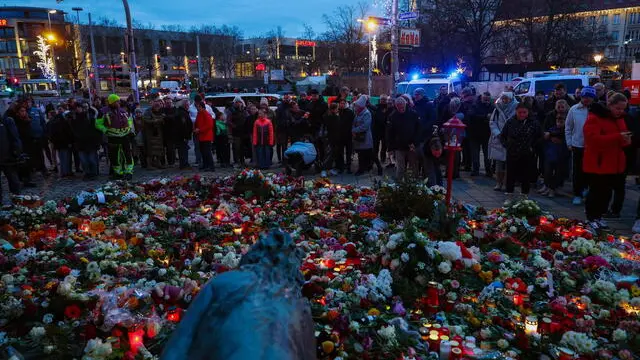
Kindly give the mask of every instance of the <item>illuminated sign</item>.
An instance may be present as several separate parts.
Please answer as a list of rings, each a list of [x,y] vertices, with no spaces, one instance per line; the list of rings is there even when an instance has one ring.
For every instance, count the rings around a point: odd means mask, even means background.
[[[412,29],[404,28],[400,30],[400,37],[399,46],[405,46],[420,47],[420,29]]]
[[[258,63],[255,68],[257,72],[258,71],[265,71],[266,69],[266,67],[264,63]]]
[[[296,40],[296,46],[303,47],[316,47],[316,43],[315,41],[303,40]]]
[[[188,60],[189,64],[195,64],[197,63],[197,59],[190,59]]]
[[[7,26],[8,24],[7,19],[0,19],[0,26]]]
[[[185,67],[183,66],[172,66],[172,70],[185,70]]]

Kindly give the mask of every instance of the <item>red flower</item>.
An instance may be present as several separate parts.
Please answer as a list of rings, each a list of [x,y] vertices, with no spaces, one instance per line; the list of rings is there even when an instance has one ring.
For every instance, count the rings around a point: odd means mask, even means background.
[[[63,265],[56,270],[57,275],[61,277],[64,277],[70,274],[71,270],[68,266],[65,266]]]
[[[79,306],[75,305],[70,305],[66,307],[64,312],[66,317],[70,318],[71,319],[76,319],[80,317],[82,312]]]

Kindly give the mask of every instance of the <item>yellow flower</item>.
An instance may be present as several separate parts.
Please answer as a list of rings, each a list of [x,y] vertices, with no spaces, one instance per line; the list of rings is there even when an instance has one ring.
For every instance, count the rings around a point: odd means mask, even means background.
[[[640,297],[640,287],[634,285],[631,287],[631,291],[632,297]]]
[[[335,347],[334,343],[330,341],[324,341],[322,344],[323,353],[328,354],[332,353]]]
[[[86,258],[85,257],[81,257],[80,260],[84,263],[89,263],[89,260]]]
[[[379,310],[375,308],[371,308],[368,312],[368,315],[374,316],[378,316],[380,315],[380,311]]]

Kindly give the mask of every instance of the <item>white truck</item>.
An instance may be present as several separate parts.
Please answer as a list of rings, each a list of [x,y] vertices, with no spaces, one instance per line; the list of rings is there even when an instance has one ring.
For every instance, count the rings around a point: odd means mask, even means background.
[[[178,90],[180,89],[180,85],[178,81],[161,81],[160,83],[160,87],[162,88],[166,88],[170,90]]]

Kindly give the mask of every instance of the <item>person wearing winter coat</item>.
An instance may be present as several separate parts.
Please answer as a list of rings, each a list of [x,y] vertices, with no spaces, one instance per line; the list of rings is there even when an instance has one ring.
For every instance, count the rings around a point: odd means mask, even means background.
[[[387,145],[386,140],[386,129],[387,119],[393,109],[393,105],[389,105],[389,97],[385,95],[381,95],[377,106],[373,115],[373,120],[372,131],[374,143],[374,158],[380,162],[381,164],[386,162]],[[379,175],[381,175],[381,171],[379,171]]]
[[[371,124],[372,126],[372,118],[371,114],[367,108],[368,97],[365,95],[361,95],[359,99],[353,103],[356,116],[353,123],[352,133],[353,137],[353,147],[358,155],[358,169],[355,175],[359,176],[371,170],[372,166],[373,148],[373,142]]]
[[[84,180],[94,180],[98,175],[99,166],[98,155],[98,149],[100,148],[102,140],[102,134],[96,129],[95,124],[98,114],[98,110],[92,107],[87,103],[80,103],[68,116],[74,143],[74,147],[78,152],[78,156],[81,163],[84,174]]]
[[[146,146],[147,165],[160,169],[166,168],[163,163],[165,154],[164,147],[164,138],[165,132],[164,127],[166,116],[163,108],[163,104],[162,100],[157,99],[154,100],[150,109],[147,109],[144,115],[144,134]]]
[[[567,92],[566,86],[562,83],[555,84],[553,95],[546,100],[545,105],[545,114],[547,114],[555,109],[556,102],[559,100],[566,100],[570,107],[577,103],[575,99],[570,95]]]
[[[238,96],[233,100],[233,104],[230,109],[230,114],[228,123],[232,140],[233,155],[235,164],[242,167],[245,165],[245,143],[249,141],[250,131],[248,126],[247,115],[245,111],[245,102]]]
[[[542,146],[544,150],[544,186],[537,192],[543,196],[554,197],[558,188],[562,187],[563,183],[567,176],[570,165],[570,153],[566,145],[565,134],[565,130],[566,112],[556,112],[556,124],[544,129],[543,135],[544,139]],[[564,101],[560,99],[559,103]],[[548,120],[545,126],[548,126]]]
[[[60,177],[68,177],[73,176],[72,167],[72,162],[71,158],[74,139],[68,116],[61,114],[57,114],[48,124],[50,141],[57,153],[60,166]],[[72,111],[76,112],[77,104]]]
[[[36,171],[40,171],[44,177],[48,175],[44,160],[44,149],[48,144],[46,130],[46,118],[44,113],[39,107],[35,105],[32,99],[28,98],[26,102],[31,126],[31,140],[30,144],[25,144],[25,150],[29,154],[31,167]]]
[[[585,210],[590,226],[595,230],[608,227],[602,217],[607,211],[612,195],[613,189],[619,177],[625,172],[626,160],[624,148],[632,144],[632,134],[628,130],[624,121],[625,111],[628,101],[622,93],[613,93],[607,100],[606,107],[599,103],[594,103],[589,110],[587,120],[584,126],[584,148],[583,169],[589,179],[589,190],[585,203]]]
[[[396,161],[396,180],[401,180],[405,175],[407,168],[407,163],[412,176],[417,176],[418,168],[418,158],[417,149],[421,140],[421,132],[419,118],[417,114],[407,106],[407,100],[403,97],[399,97],[395,99],[395,110],[389,115],[387,127],[387,138],[388,150],[394,153]],[[429,172],[426,168],[424,172]]]
[[[494,110],[494,106],[491,102],[491,95],[485,91],[474,105],[473,109],[467,118],[467,127],[466,131],[468,135],[470,146],[472,162],[472,176],[479,175],[480,167],[480,152],[482,151],[486,176],[491,177],[492,173],[489,157],[488,149],[490,134],[490,130],[489,121]]]
[[[346,99],[341,99],[338,103],[338,107],[340,119],[340,124],[339,135],[336,141],[335,145],[337,160],[336,166],[340,175],[346,170],[347,174],[351,174],[353,148],[352,133],[353,123],[356,116],[353,110],[351,110]]]
[[[0,172],[3,173],[7,180],[9,189],[12,194],[17,195],[20,193],[20,182],[17,170],[17,161],[22,152],[22,145],[20,137],[13,118],[8,116],[0,117]],[[0,182],[0,205],[3,203],[2,184]]]
[[[96,128],[102,132],[107,137],[109,160],[113,173],[113,177],[117,179],[123,178],[126,180],[132,180],[134,164],[131,134],[134,132],[133,120],[125,110],[121,108],[119,95],[114,94],[110,94],[107,99],[108,107],[104,109],[101,117],[96,120]]]
[[[258,168],[265,170],[271,166],[273,156],[272,152],[275,141],[274,130],[272,122],[267,116],[266,110],[260,109],[258,112],[258,117],[253,126],[253,145],[256,150]]]
[[[572,106],[568,111],[565,126],[565,137],[568,149],[572,152],[573,174],[573,191],[574,197],[572,202],[574,206],[582,203],[585,191],[587,188],[587,177],[583,170],[584,142],[584,133],[583,129],[587,119],[589,110],[596,98],[596,91],[592,86],[587,86],[582,89],[580,103]]]
[[[173,146],[177,149],[178,154],[179,166],[180,169],[186,169],[190,167],[188,157],[188,142],[192,137],[193,129],[193,125],[190,119],[189,108],[190,105],[188,99],[182,99],[176,103],[176,111],[171,124],[173,141],[172,142]]]
[[[515,115],[517,103],[512,92],[503,92],[497,100],[495,109],[491,117],[489,124],[491,135],[489,141],[489,159],[495,161],[496,185],[494,188],[495,191],[504,191],[506,171],[506,162],[507,152],[500,139],[500,135],[507,121]]]
[[[214,140],[215,125],[212,116],[207,112],[204,102],[196,103],[196,105],[198,112],[193,132],[198,136],[199,145],[202,161],[201,170],[206,171],[215,171],[215,169],[212,151],[212,144]]]
[[[531,173],[535,167],[534,160],[534,155],[535,148],[542,135],[541,128],[537,121],[529,116],[529,108],[524,104],[518,104],[516,107],[516,115],[507,121],[500,135],[500,138],[507,152],[506,157],[507,174],[506,175],[506,194],[513,194],[516,181],[519,181],[521,185],[521,193],[526,196],[529,192],[530,188]]]
[[[286,150],[288,142],[288,119],[289,119],[292,102],[291,96],[287,94],[283,98],[282,102],[278,104],[275,114],[275,120],[274,125],[276,137],[276,152],[278,161],[282,164],[284,152]]]
[[[144,132],[144,110],[140,108],[137,108],[134,113],[134,126],[136,134],[134,141],[135,143],[135,156],[137,157],[137,161],[141,164],[142,168],[147,168],[146,157],[145,143]]]

